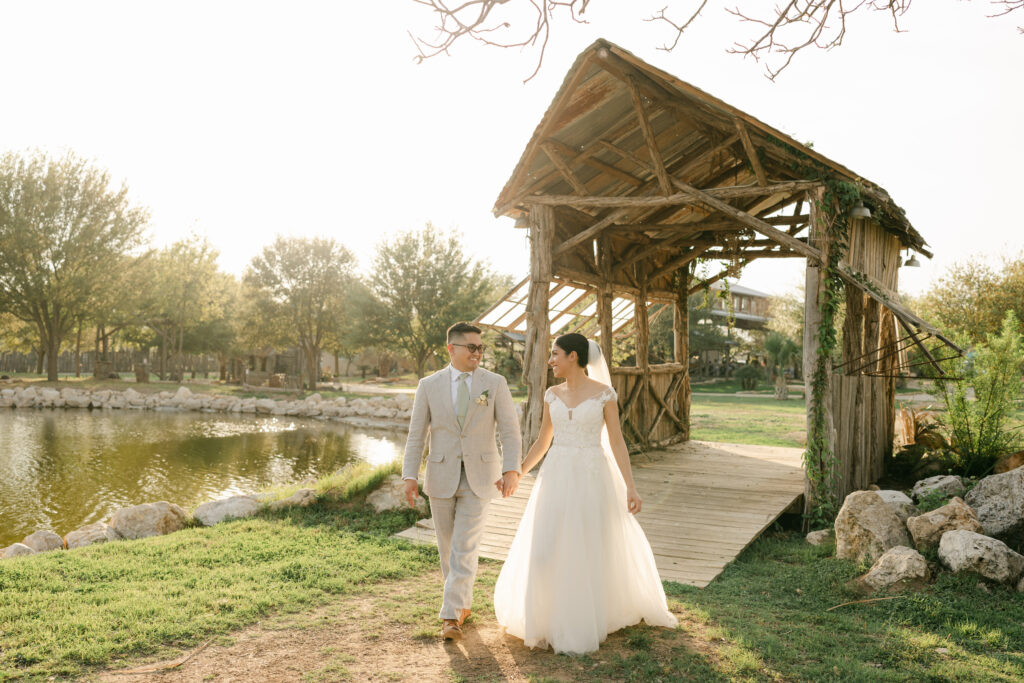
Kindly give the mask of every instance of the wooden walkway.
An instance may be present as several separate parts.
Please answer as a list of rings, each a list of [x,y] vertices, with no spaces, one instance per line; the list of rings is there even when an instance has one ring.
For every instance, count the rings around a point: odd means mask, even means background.
[[[800,449],[689,441],[661,452],[662,458],[649,464],[635,464],[633,470],[637,488],[644,502],[638,519],[650,542],[662,579],[700,587],[706,586],[775,520],[804,494],[804,481]],[[482,557],[504,560],[532,488],[535,477],[526,476],[513,497],[493,501],[490,505],[481,550]],[[427,519],[396,535],[417,542],[436,544],[431,520]]]

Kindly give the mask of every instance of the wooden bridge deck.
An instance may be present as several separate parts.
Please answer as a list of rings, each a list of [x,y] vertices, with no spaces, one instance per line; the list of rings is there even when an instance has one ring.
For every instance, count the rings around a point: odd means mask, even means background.
[[[800,449],[691,441],[668,448],[657,462],[634,465],[634,479],[644,504],[638,519],[650,542],[662,579],[700,587],[706,586],[774,521],[803,495],[804,481]],[[517,493],[508,499],[495,500],[490,504],[481,551],[483,557],[504,560],[532,488],[535,477],[529,476],[523,479]],[[431,520],[427,519],[396,535],[417,542],[436,544]]]

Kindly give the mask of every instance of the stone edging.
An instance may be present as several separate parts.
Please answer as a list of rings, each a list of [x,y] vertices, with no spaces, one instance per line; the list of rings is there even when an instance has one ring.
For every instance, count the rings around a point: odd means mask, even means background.
[[[41,388],[25,387],[0,389],[0,408],[76,408],[110,410],[192,411],[196,412],[294,416],[339,421],[359,426],[407,429],[412,407],[412,398],[403,394],[353,399],[323,399],[318,392],[302,400],[283,400],[248,398],[194,393],[183,385],[174,392],[164,391],[147,395],[128,387],[125,391]]]

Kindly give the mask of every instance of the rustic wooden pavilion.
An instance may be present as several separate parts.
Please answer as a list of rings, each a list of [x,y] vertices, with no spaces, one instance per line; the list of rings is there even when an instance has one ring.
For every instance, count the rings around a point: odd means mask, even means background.
[[[626,438],[644,447],[690,439],[690,403],[687,298],[759,258],[804,258],[807,262],[804,349],[805,379],[818,358],[819,299],[824,282],[820,274],[828,246],[818,204],[828,180],[857,183],[863,202],[849,217],[848,250],[838,269],[845,283],[846,310],[841,363],[831,370],[831,387],[825,394],[828,442],[839,461],[839,497],[879,479],[893,436],[895,379],[910,345],[917,345],[933,363],[935,359],[923,343],[930,338],[949,344],[936,329],[899,304],[898,275],[903,250],[931,256],[926,243],[884,189],[763,122],[645,62],[612,43],[600,39],[578,56],[495,204],[494,214],[512,217],[530,232],[530,276],[478,320],[485,325],[526,334],[524,377],[530,391],[524,415],[524,438],[528,444],[538,433],[548,372],[546,357],[552,335],[575,330],[596,337],[609,359],[615,335],[633,335],[637,351],[635,366],[611,368]],[[652,315],[673,315],[674,363],[648,363],[649,326]],[[722,262],[709,278],[696,278],[697,260]]]

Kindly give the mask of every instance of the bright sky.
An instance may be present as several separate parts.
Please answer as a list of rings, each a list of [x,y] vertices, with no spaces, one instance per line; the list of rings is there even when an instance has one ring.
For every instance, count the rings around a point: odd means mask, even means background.
[[[889,190],[937,254],[920,269],[902,269],[900,290],[918,293],[951,262],[975,253],[994,260],[1024,250],[1024,225],[1018,203],[1024,156],[1024,37],[1016,30],[1024,15],[987,20],[988,3],[945,0],[914,4],[898,35],[881,13],[857,17],[840,49],[805,53],[773,84],[758,64],[724,52],[749,31],[714,3],[672,54],[654,49],[669,37],[665,27],[641,21],[664,6],[667,0],[592,0],[586,26],[557,23],[541,74],[524,86],[537,55],[461,43],[452,55],[416,65],[408,32],[429,34],[433,18],[411,0],[296,2],[0,2],[0,63],[5,64],[0,119],[0,151],[71,148],[127,182],[134,201],[150,208],[152,241],[161,246],[198,231],[220,249],[222,267],[239,275],[252,257],[277,234],[334,236],[369,265],[376,244],[393,232],[432,223],[463,232],[465,249],[503,272],[523,277],[529,265],[525,234],[490,213],[494,201],[577,53],[601,36],[797,138]],[[766,260],[747,267],[741,282],[776,294],[793,288],[802,278],[803,261]],[[684,10],[696,3],[675,1]]]

